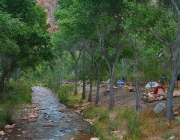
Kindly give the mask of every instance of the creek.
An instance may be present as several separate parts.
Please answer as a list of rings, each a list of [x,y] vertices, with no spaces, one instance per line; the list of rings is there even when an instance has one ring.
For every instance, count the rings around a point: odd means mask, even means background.
[[[22,117],[16,121],[16,125],[15,127],[11,132],[6,130],[6,135],[0,137],[0,140],[69,140],[72,138],[76,138],[76,140],[90,140],[93,136],[94,135],[90,134],[89,125],[87,122],[83,121],[82,116],[79,115],[72,110],[66,108],[66,106],[60,103],[58,99],[56,94],[52,93],[49,89],[42,87],[38,86],[34,86],[33,88],[32,86],[32,100],[33,104],[29,107],[28,111],[32,111],[35,107],[39,112],[38,117],[33,116],[32,112],[30,113],[25,113],[28,115]],[[67,110],[64,112],[60,112],[61,109],[65,109]],[[35,117],[36,118],[31,118],[31,117]],[[30,118],[29,120],[29,116],[31,116]]]

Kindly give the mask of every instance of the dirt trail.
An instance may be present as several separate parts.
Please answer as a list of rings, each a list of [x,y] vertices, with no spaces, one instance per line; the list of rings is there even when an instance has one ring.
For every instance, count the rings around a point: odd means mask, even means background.
[[[55,94],[52,93],[49,89],[37,86],[32,87],[33,94],[32,92],[32,94],[33,106],[32,104],[31,109],[35,108],[38,109],[39,107],[39,115],[37,118],[33,118],[29,117],[30,116],[34,117],[33,116],[32,112],[28,114],[28,117],[26,116],[22,117],[21,119],[16,122],[16,126],[13,130],[12,132],[8,133],[0,138],[2,140],[68,140],[76,135],[80,136],[78,135],[86,136],[86,138],[84,139],[79,138],[78,140],[89,140],[92,136],[93,135],[87,133],[89,133],[89,127],[87,123],[82,120],[81,116],[75,113],[71,110],[66,110],[66,112],[60,112],[59,110],[66,108],[64,105],[59,103],[58,99]],[[84,130],[82,131],[86,133],[80,133],[80,130]]]

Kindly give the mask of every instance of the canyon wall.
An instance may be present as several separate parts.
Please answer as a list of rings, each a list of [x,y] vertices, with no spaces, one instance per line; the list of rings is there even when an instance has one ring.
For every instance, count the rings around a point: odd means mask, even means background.
[[[59,29],[60,28],[56,25],[55,20],[53,14],[53,13],[58,7],[58,0],[37,0],[37,4],[38,4],[44,7],[46,11],[48,14],[47,23],[48,23],[52,26],[47,30],[51,33],[54,31]]]

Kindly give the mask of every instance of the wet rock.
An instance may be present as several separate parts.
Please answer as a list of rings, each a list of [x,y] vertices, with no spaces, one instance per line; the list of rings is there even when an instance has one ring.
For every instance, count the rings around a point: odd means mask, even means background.
[[[42,123],[43,127],[53,127],[55,125],[51,122],[45,122],[47,123]]]
[[[69,114],[67,115],[71,118],[74,116]]]
[[[33,111],[37,111],[41,110],[37,107],[33,109],[35,110]]]
[[[31,118],[29,119],[28,120],[29,123],[36,122],[38,120],[34,118],[32,120]]]
[[[39,116],[36,114],[32,115],[30,115],[29,118],[37,118]]]
[[[63,108],[65,109],[60,109],[59,112],[65,112],[69,110],[67,109]]]
[[[79,110],[75,110],[74,112],[79,115],[81,115],[81,111]]]
[[[79,131],[81,132],[85,131],[84,130],[80,128]]]
[[[22,131],[22,134],[26,134],[26,131]]]

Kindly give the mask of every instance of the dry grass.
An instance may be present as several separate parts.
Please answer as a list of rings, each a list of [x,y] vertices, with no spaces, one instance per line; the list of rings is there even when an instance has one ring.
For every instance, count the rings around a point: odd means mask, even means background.
[[[101,84],[101,87],[109,87],[109,84],[103,83],[105,84]]]
[[[143,138],[146,139],[147,139],[154,136],[164,137],[165,139],[171,136],[179,137],[180,138],[179,130],[180,128],[180,124],[178,124],[177,120],[175,120],[171,122],[168,121],[163,113],[161,114],[155,114],[153,110],[153,108],[149,108],[145,110],[140,114],[140,124],[142,128],[141,133]]]

